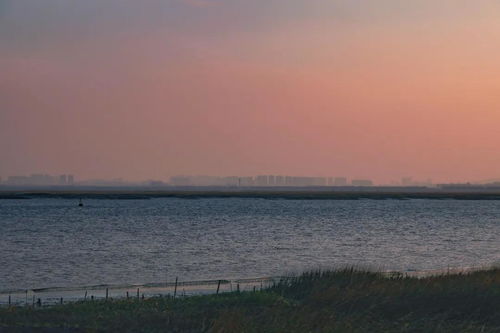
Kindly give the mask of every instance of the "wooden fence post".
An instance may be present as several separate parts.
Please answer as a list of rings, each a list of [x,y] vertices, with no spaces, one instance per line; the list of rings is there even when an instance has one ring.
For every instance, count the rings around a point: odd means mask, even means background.
[[[172,297],[176,298],[177,289],[178,281],[178,277],[176,277],[174,289],[174,296]]]
[[[219,293],[221,282],[221,280],[218,280],[218,282],[216,294],[218,295]]]

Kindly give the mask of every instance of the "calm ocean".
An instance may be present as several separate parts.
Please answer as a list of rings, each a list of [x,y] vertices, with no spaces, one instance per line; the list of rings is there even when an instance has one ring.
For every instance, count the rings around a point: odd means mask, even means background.
[[[143,200],[85,200],[85,207],[78,207],[78,201],[67,199],[39,199],[0,201],[0,290],[49,287],[68,287],[101,284],[125,284],[158,282],[172,279],[193,280],[274,276],[317,268],[330,268],[352,265],[377,269],[409,271],[492,265],[500,262],[500,201],[418,200],[277,200],[255,199],[175,199],[166,198]]]

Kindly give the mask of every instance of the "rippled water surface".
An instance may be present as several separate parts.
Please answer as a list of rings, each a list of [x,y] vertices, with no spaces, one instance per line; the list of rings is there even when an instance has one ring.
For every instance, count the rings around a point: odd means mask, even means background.
[[[0,290],[57,286],[80,286],[104,283],[115,284],[144,283],[171,280],[177,276],[184,280],[272,276],[314,268],[356,265],[398,270],[419,270],[490,265],[500,262],[500,201],[416,200],[275,200],[253,199],[203,199],[193,200],[164,198],[145,200],[85,200],[85,207],[79,208],[74,200],[60,199],[0,200]]]

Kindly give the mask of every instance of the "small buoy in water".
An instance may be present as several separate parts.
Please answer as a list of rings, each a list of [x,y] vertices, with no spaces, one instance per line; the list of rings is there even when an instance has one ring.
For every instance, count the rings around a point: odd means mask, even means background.
[[[80,198],[79,205],[77,206],[82,207],[83,207],[83,203],[81,199]]]

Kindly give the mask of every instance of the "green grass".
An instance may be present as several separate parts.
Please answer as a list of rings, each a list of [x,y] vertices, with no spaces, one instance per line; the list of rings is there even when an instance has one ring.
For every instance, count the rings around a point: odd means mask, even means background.
[[[155,298],[143,300],[88,301],[40,309],[22,308],[0,308],[0,331],[30,331],[33,327],[64,332],[78,331],[163,332],[500,332],[500,268],[459,275],[446,275],[419,279],[402,277],[388,278],[381,274],[348,269],[339,271],[311,272],[298,277],[286,279],[274,286],[262,291],[203,296],[180,299]]]

